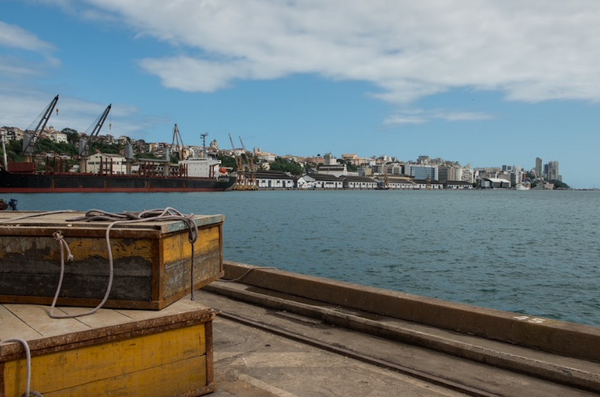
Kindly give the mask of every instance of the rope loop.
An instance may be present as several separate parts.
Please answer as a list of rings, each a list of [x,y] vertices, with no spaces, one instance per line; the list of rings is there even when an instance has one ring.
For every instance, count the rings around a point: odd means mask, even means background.
[[[57,231],[53,233],[53,235],[54,239],[59,243],[61,250],[61,261],[64,256],[63,249],[66,249],[68,253],[67,260],[69,262],[73,262],[74,258],[67,243],[64,239],[64,237],[60,231]]]
[[[109,280],[104,297],[98,306],[90,311],[84,313],[71,315],[54,315],[54,309],[61,289],[64,273],[64,255],[63,248],[67,250],[69,260],[72,261],[73,257],[69,249],[68,245],[59,231],[53,233],[54,238],[58,241],[61,246],[61,270],[59,282],[51,308],[49,315],[52,318],[58,319],[63,318],[74,318],[92,314],[98,311],[107,301],[111,291],[114,277],[114,268],[113,257],[110,238],[110,232],[113,227],[117,225],[129,223],[159,221],[183,221],[187,226],[189,230],[188,239],[192,246],[191,275],[191,299],[194,300],[194,244],[197,240],[199,234],[197,225],[192,214],[185,215],[173,208],[169,207],[163,209],[146,210],[139,212],[134,212],[112,213],[101,210],[93,209],[86,212],[84,216],[76,218],[66,219],[67,222],[84,221],[82,222],[105,221],[112,222],[107,226],[105,237],[108,252],[109,266]]]
[[[24,397],[29,397],[32,395],[39,397],[44,397],[40,392],[30,390],[31,386],[31,354],[30,349],[28,343],[24,339],[18,338],[6,339],[8,340],[1,341],[1,343],[16,342],[20,343],[25,351],[27,366],[26,390],[21,397],[26,396]]]

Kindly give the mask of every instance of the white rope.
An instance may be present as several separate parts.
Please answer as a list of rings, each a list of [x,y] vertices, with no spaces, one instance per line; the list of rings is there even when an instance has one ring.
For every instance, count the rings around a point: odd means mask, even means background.
[[[26,354],[27,366],[26,392],[22,396],[28,397],[32,394],[38,397],[45,397],[37,391],[30,391],[31,377],[31,355],[30,350],[28,344],[24,339],[17,338],[13,338],[8,340],[0,341],[0,345],[2,343],[16,342],[21,343],[24,349]]]
[[[192,245],[191,279],[192,301],[194,288],[194,244],[198,237],[198,228],[193,218],[193,214],[185,215],[172,208],[168,207],[163,210],[157,210],[143,211],[138,213],[128,212],[121,214],[110,213],[99,210],[89,210],[83,218],[68,219],[65,221],[86,221],[109,220],[113,221],[107,228],[105,236],[109,259],[109,280],[104,297],[98,306],[88,312],[71,315],[57,315],[53,313],[61,289],[64,276],[65,265],[64,250],[68,252],[67,261],[73,261],[73,256],[66,241],[60,231],[53,233],[54,239],[58,242],[60,247],[61,265],[59,283],[50,309],[49,316],[54,319],[75,318],[96,313],[107,301],[111,291],[114,275],[113,255],[110,240],[110,232],[113,227],[120,224],[161,220],[173,220],[182,221],[189,226],[189,240]],[[45,397],[38,392],[30,390],[31,374],[31,355],[29,347],[25,340],[18,338],[14,338],[2,341],[0,343],[17,342],[22,344],[26,353],[27,365],[27,377],[26,392],[21,396],[28,397],[32,396]],[[0,220],[0,224],[34,217],[75,211],[65,210],[67,211],[53,211],[26,215],[22,217]]]
[[[147,222],[161,220],[171,220],[182,221],[188,225],[189,229],[189,240],[192,245],[191,284],[191,298],[193,301],[194,281],[193,275],[194,267],[194,244],[198,237],[198,228],[193,218],[193,214],[185,215],[170,207],[163,209],[148,210],[140,212],[125,212],[120,214],[107,212],[100,210],[90,210],[82,217],[65,220],[69,222],[80,221],[103,221],[112,220],[106,230],[105,236],[109,260],[109,276],[108,285],[104,296],[100,304],[90,311],[78,314],[66,315],[58,315],[54,314],[54,309],[62,284],[64,269],[64,255],[63,248],[68,249],[68,245],[60,233],[55,233],[55,238],[59,242],[61,249],[61,272],[58,287],[50,311],[49,316],[56,319],[73,318],[94,314],[106,303],[110,294],[114,277],[114,266],[110,238],[110,231],[114,226],[129,223]],[[72,261],[72,256],[69,250],[69,257]]]
[[[58,211],[53,211],[37,213],[29,214],[14,218],[0,219],[0,223],[8,223],[20,220],[32,218],[37,217],[54,214],[67,213],[72,213],[77,211],[71,210],[56,210]]]

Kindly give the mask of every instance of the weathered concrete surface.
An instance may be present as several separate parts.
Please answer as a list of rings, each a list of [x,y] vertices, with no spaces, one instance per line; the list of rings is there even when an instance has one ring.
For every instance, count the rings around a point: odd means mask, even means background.
[[[273,397],[356,396],[389,397],[393,396],[414,397],[456,397],[465,395],[389,370],[383,369],[256,329],[223,319],[217,319],[214,324],[216,328],[215,347],[215,381],[217,385],[217,391],[209,396],[220,397]]]
[[[513,313],[446,301],[376,288],[303,275],[270,268],[263,268],[229,261],[224,263],[226,278],[231,279],[243,278],[240,282],[249,285],[346,308],[450,330],[522,346],[582,359],[600,362],[600,328],[542,318],[534,318]]]
[[[270,309],[232,299],[203,289],[196,292],[195,299],[220,311],[213,323],[214,368],[217,391],[210,396],[219,397],[289,397],[386,396],[420,397],[463,396],[546,397],[551,396],[572,397],[597,396],[598,394],[576,389],[418,347],[331,325],[319,320],[284,311]],[[230,320],[229,316],[238,316],[273,329],[269,331],[255,325],[247,325]],[[330,345],[350,354],[341,354],[317,347],[319,344]],[[451,386],[463,385],[468,393],[445,387],[445,383]],[[354,358],[355,354],[370,357],[375,362],[367,362]],[[279,336],[283,332],[296,335],[300,341]],[[431,384],[422,377],[427,375],[440,382]],[[376,363],[389,363],[388,368]]]
[[[330,326],[342,327],[359,331],[372,340],[376,336],[428,349],[429,354],[433,354],[432,363],[447,354],[474,363],[485,364],[486,368],[494,367],[495,372],[510,371],[510,377],[522,374],[600,394],[600,366],[597,355],[590,354],[596,361],[582,359],[576,356],[560,355],[502,341],[500,337],[490,339],[481,337],[489,333],[496,337],[503,329],[492,329],[488,331],[486,327],[507,326],[507,332],[520,336],[513,330],[525,323],[539,334],[546,335],[551,346],[553,336],[563,341],[569,335],[574,337],[562,351],[580,351],[588,340],[599,332],[596,328],[552,321],[532,322],[516,318],[514,314],[464,305],[345,283],[305,276],[267,268],[256,268],[246,265],[228,262],[225,266],[226,278],[232,279],[242,277],[239,283],[215,282],[204,289],[238,300],[288,313],[296,313],[319,321]],[[458,329],[449,329],[440,325],[454,322],[451,313],[460,313],[462,323]],[[413,313],[412,321],[388,315],[404,312]],[[467,374],[473,373],[473,369],[458,370],[458,379]],[[528,387],[528,392],[502,395],[534,395]],[[598,345],[587,345],[588,350],[595,351]],[[479,336],[465,333],[476,329]],[[458,368],[453,361],[447,368]],[[414,306],[414,308],[399,308],[395,306]],[[546,345],[537,340],[534,345]],[[567,392],[561,391],[561,395],[572,395]],[[424,299],[425,304],[420,305],[419,299]],[[529,377],[525,384],[533,384]],[[417,313],[416,308],[421,308],[422,313]],[[443,370],[438,376],[446,376]],[[558,395],[554,393],[544,395]]]

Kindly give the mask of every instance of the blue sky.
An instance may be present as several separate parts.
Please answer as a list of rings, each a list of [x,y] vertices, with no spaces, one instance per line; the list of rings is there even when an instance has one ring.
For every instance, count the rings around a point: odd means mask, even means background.
[[[60,114],[52,116],[49,124],[58,129],[70,127],[85,133],[109,103],[114,107],[101,133],[170,143],[176,122],[185,145],[199,145],[205,132],[223,148],[230,148],[229,135],[243,138],[247,150],[256,147],[278,154],[308,155],[355,153],[364,157],[391,155],[408,162],[423,154],[477,167],[519,165],[527,170],[534,168],[536,156],[544,161],[559,161],[563,181],[576,188],[600,187],[597,159],[600,148],[600,3],[595,0],[552,1],[474,0],[373,0],[283,1],[261,0],[153,0],[137,1],[115,0],[0,0],[0,125],[27,128],[58,93]]]

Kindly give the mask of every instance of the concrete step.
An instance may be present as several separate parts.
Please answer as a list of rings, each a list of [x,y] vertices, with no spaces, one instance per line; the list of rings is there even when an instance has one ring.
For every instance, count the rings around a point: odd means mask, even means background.
[[[600,394],[600,363],[556,354],[440,328],[355,309],[259,287],[235,282],[218,281],[206,286],[205,290],[233,299],[289,313],[294,313],[305,318],[312,318],[328,324],[419,347],[521,374]]]

